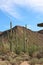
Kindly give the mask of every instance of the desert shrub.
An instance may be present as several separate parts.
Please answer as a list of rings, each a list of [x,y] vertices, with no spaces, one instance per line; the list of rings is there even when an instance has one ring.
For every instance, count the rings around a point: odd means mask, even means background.
[[[38,59],[43,58],[43,50],[40,50],[37,55],[37,57]]]
[[[21,56],[24,60],[25,61],[29,61],[30,59],[29,55],[25,53],[23,53],[25,54]]]
[[[24,59],[20,56],[19,56],[15,58],[17,60],[15,61],[19,61],[18,62],[23,60]]]
[[[31,45],[28,49],[29,56],[31,56],[32,58],[33,53],[37,51],[38,49],[39,48],[35,45]]]
[[[17,46],[15,49],[15,53],[19,55],[21,51],[20,46]]]
[[[39,60],[39,64],[42,64],[43,62],[43,58],[40,58]]]
[[[30,65],[34,65],[38,63],[40,61],[36,58],[33,58],[32,60],[31,58]]]
[[[14,64],[16,65],[15,62],[16,64],[16,60],[14,59],[10,56],[9,55],[8,61],[9,61],[11,65],[15,65]]]
[[[30,65],[35,65],[35,62],[33,61],[31,61]]]
[[[9,45],[8,44],[4,44],[2,49],[2,53],[6,53],[5,54],[9,51]]]

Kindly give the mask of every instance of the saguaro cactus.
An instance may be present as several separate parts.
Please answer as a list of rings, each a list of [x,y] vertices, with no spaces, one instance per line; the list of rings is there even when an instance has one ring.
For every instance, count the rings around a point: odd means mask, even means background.
[[[12,34],[13,34],[12,31],[12,22],[10,22],[10,32],[8,34],[8,40],[10,44],[10,50],[12,53],[12,37],[13,39]]]
[[[12,53],[12,22],[10,22],[10,30],[11,28],[10,35],[10,50]]]
[[[26,52],[26,44],[27,40],[26,33],[27,26],[26,24],[24,29],[23,27],[23,41],[24,47],[23,51]],[[25,28],[26,28],[26,29],[25,30]]]
[[[17,38],[17,30],[15,30],[15,51],[17,47],[17,41],[18,43]]]
[[[25,26],[26,29],[25,34],[25,48],[27,52],[27,23]]]

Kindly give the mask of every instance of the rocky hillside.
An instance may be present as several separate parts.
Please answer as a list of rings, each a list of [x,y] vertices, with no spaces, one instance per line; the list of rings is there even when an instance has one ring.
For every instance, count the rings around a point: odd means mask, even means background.
[[[23,36],[25,35],[25,39],[26,43],[30,44],[43,45],[43,30],[37,32],[31,31],[31,30],[21,26],[16,26],[12,28],[12,36],[13,40],[15,40],[15,33],[18,35],[16,35],[20,43],[21,42],[22,44],[23,40]],[[8,35],[10,35],[10,31],[11,31],[10,29],[5,31],[1,33],[0,34],[0,42],[3,38],[4,40],[3,39],[4,43],[6,41],[7,43],[8,39]]]
[[[39,31],[37,32],[43,34],[43,30],[41,30]]]

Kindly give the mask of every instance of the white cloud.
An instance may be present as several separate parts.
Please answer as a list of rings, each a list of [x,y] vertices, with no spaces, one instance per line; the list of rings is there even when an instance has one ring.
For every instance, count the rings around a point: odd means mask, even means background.
[[[27,11],[29,7],[36,11],[41,12],[43,12],[43,0],[0,0],[0,9],[7,12],[14,17],[17,18],[21,17],[21,16],[16,9],[16,5],[20,5],[19,6],[27,8]],[[14,6],[14,10],[13,8]]]
[[[37,11],[43,12],[43,0],[14,0],[14,4],[15,3],[19,5],[27,8],[28,10],[29,7]]]
[[[14,0],[13,1],[11,0],[3,0],[1,1],[0,2],[0,8],[1,10],[6,12],[13,16],[13,17],[17,18],[21,17],[20,16],[16,10],[16,8]],[[13,8],[14,5],[14,10]]]

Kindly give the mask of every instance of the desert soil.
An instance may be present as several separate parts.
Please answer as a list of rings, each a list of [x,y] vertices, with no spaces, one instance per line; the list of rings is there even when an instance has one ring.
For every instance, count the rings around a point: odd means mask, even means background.
[[[31,65],[27,63],[29,62],[25,61],[20,64],[21,65]]]
[[[0,61],[0,65],[11,65],[9,62],[5,61]]]

